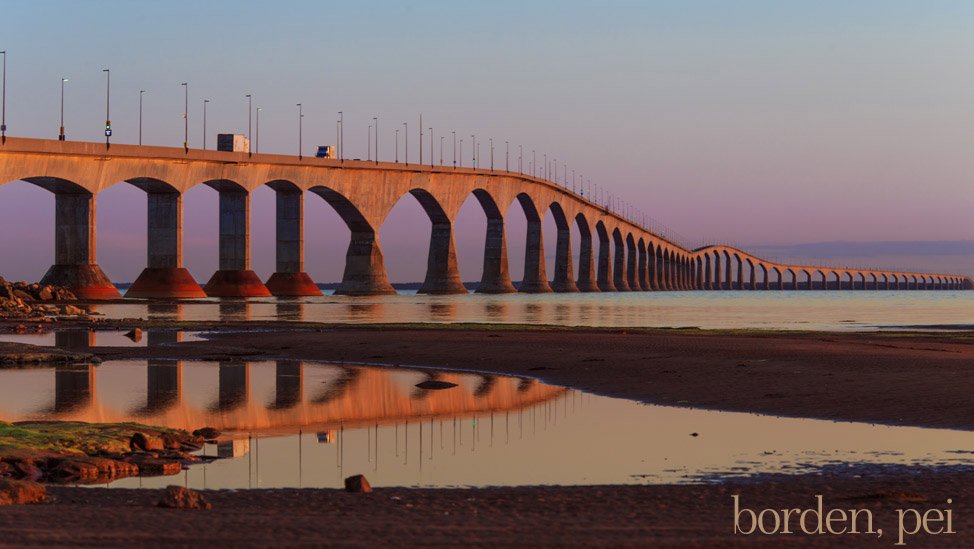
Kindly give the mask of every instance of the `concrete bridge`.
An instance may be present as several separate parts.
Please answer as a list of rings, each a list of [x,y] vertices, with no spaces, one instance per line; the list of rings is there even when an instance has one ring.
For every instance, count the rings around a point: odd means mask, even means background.
[[[479,201],[488,219],[481,283],[476,291],[482,293],[777,289],[973,289],[972,279],[963,275],[830,268],[773,263],[733,248],[711,246],[691,251],[575,193],[548,181],[514,172],[412,164],[308,158],[172,148],[9,138],[0,147],[0,184],[23,180],[55,193],[55,259],[42,282],[67,286],[83,299],[113,299],[121,296],[97,264],[95,222],[97,193],[117,183],[128,183],[146,191],[148,207],[148,253],[146,268],[127,292],[126,297],[165,298],[280,296],[320,295],[320,291],[304,270],[303,223],[305,193],[315,194],[334,208],[352,232],[338,295],[372,295],[395,292],[387,278],[377,231],[392,208],[406,192],[416,197],[432,222],[427,271],[420,293],[438,294],[467,293],[459,274],[452,227],[461,206],[472,193]],[[219,269],[201,289],[182,263],[182,195],[189,189],[203,183],[219,192]],[[250,193],[264,184],[276,191],[276,271],[264,284],[250,268]],[[516,289],[509,274],[504,220],[511,207],[521,207],[527,220],[523,280]],[[554,273],[546,273],[542,221],[549,210],[558,226]],[[580,233],[578,276],[574,265],[571,240],[573,223]],[[596,237],[600,241],[598,257],[594,255]]]

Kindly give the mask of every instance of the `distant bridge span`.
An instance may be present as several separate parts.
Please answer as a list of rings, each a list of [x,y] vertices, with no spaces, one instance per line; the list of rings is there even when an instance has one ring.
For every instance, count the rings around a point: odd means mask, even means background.
[[[690,250],[617,214],[583,196],[548,181],[515,172],[414,164],[309,158],[158,147],[8,138],[0,148],[0,184],[23,180],[53,192],[56,200],[55,260],[42,282],[67,286],[84,299],[114,299],[120,295],[97,264],[95,218],[97,193],[123,181],[148,193],[148,255],[146,268],[127,292],[126,297],[169,298],[320,295],[320,291],[304,271],[303,221],[305,192],[320,196],[336,210],[352,232],[343,277],[336,294],[369,295],[392,293],[377,233],[390,210],[407,192],[416,197],[433,223],[426,276],[420,292],[434,294],[467,293],[459,274],[452,227],[461,206],[471,194],[478,199],[488,219],[480,293],[735,289],[973,289],[972,279],[963,275],[831,268],[773,263],[731,247],[713,246]],[[202,289],[183,266],[182,195],[189,189],[203,183],[219,192],[219,269]],[[250,266],[250,194],[264,184],[276,191],[276,271],[266,283],[260,281]],[[516,289],[509,274],[505,230],[506,214],[516,202],[528,219],[523,280]],[[543,247],[542,220],[550,209],[557,227],[555,270],[549,282]],[[571,239],[573,223],[581,234],[578,276],[574,267]],[[600,239],[598,257],[594,257],[594,238]]]

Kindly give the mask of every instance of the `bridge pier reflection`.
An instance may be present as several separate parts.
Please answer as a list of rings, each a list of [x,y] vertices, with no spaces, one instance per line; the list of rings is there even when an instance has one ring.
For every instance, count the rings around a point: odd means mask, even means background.
[[[93,401],[95,396],[96,368],[92,365],[60,365],[55,368],[55,386],[54,413],[67,413],[87,406]]]
[[[276,362],[275,373],[275,400],[272,407],[276,409],[288,409],[293,407],[300,403],[303,398],[304,382],[303,372],[304,370],[302,362],[293,360],[280,360]]]
[[[155,359],[149,359],[147,366],[147,399],[145,413],[150,415],[168,410],[178,404],[182,396],[182,374],[183,366],[182,361]]]
[[[220,361],[218,369],[219,388],[218,407],[219,411],[231,411],[247,403],[250,397],[250,365],[246,362],[239,363]]]

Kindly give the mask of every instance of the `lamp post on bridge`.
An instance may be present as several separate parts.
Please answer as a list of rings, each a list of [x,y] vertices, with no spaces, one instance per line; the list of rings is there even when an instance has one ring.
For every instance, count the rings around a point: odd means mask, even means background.
[[[462,169],[462,147],[463,141],[462,137],[459,141],[459,146],[460,162],[460,166]]]
[[[255,153],[259,155],[259,125],[260,113],[262,109],[261,107],[257,107],[256,112],[256,123],[255,146]]]
[[[188,83],[185,82],[181,84],[184,88],[184,111],[183,115],[184,121],[184,152],[188,153],[189,149],[188,140]]]
[[[207,104],[211,101],[207,99],[203,99],[203,125],[202,146],[202,150],[206,150],[206,137],[207,115]]]
[[[490,168],[492,172],[494,169],[494,148],[492,136],[490,139],[489,137],[490,157]]]
[[[471,135],[471,145],[472,165],[471,165],[474,169],[478,168],[477,147],[476,135]]]
[[[536,151],[532,149],[532,161],[531,166],[532,170],[532,177],[536,177]]]
[[[60,110],[60,122],[59,141],[65,141],[66,139],[65,135],[64,118],[64,84],[70,80],[62,77],[61,80]]]
[[[3,57],[2,68],[2,88],[0,88],[0,143],[5,143],[6,135],[5,111],[6,87],[6,51],[0,51],[0,53]]]
[[[453,166],[455,170],[457,166],[457,144],[456,131],[452,131],[453,143],[453,147],[452,151],[453,155]]]
[[[298,108],[298,150],[298,155],[299,161],[303,159],[303,117],[303,107],[302,103],[297,103],[296,105]]]
[[[505,140],[505,171],[508,172],[510,171],[509,166],[509,141]]]
[[[440,165],[442,168],[443,164],[443,154],[444,142],[445,136],[441,136],[440,139]]]
[[[248,141],[248,156],[251,156],[252,151],[250,145],[250,141],[252,140],[253,136],[251,132],[252,130],[252,94],[247,94],[245,96],[248,100],[248,131],[247,135]]]
[[[140,90],[139,95],[139,138],[138,142],[141,147],[142,141],[143,117],[143,97],[147,90]]]
[[[430,144],[430,167],[433,168],[434,166],[434,148],[433,144],[434,140],[433,128],[431,127],[427,129],[429,129]]]
[[[342,164],[344,160],[343,133],[343,111],[338,111],[339,118],[338,123],[339,130],[338,141],[337,145],[339,158]]]
[[[399,162],[399,128],[395,129],[395,161],[398,165]]]
[[[104,131],[106,139],[106,149],[110,147],[110,138],[112,134],[110,118],[110,69],[103,69],[103,72],[106,73],[106,116],[105,129]]]
[[[404,162],[407,167],[409,163],[408,160],[408,123],[403,121],[404,131]]]
[[[378,126],[378,121],[377,117],[373,117],[374,124],[375,128],[375,162],[377,165],[379,161],[378,157],[379,155],[378,146],[378,137],[379,133]]]

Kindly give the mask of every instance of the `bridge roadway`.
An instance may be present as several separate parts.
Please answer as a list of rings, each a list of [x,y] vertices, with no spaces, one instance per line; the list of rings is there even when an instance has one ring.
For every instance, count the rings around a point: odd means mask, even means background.
[[[0,184],[23,180],[55,193],[55,261],[41,282],[66,286],[83,299],[110,299],[121,297],[96,262],[96,198],[103,189],[124,182],[146,191],[148,207],[147,265],[125,297],[174,298],[320,295],[320,291],[304,270],[303,220],[305,192],[319,196],[334,208],[352,232],[338,295],[374,295],[394,292],[385,270],[377,231],[392,208],[408,192],[419,201],[432,223],[427,272],[420,293],[438,294],[467,293],[459,274],[452,227],[462,203],[473,193],[488,219],[481,281],[477,293],[695,290],[898,289],[973,289],[972,279],[958,274],[844,269],[773,263],[732,247],[712,246],[691,250],[634,223],[583,196],[548,181],[514,172],[399,163],[339,160],[159,147],[9,138],[0,147]],[[183,265],[183,192],[202,183],[219,192],[219,269],[201,289]],[[276,271],[264,284],[250,268],[250,193],[265,184],[276,192]],[[504,218],[515,202],[523,209],[527,224],[523,279],[516,289],[509,274]],[[550,209],[557,227],[554,274],[546,273],[542,220]],[[571,225],[576,224],[580,235],[578,277],[573,262]],[[599,238],[598,258],[594,254],[593,238]]]

